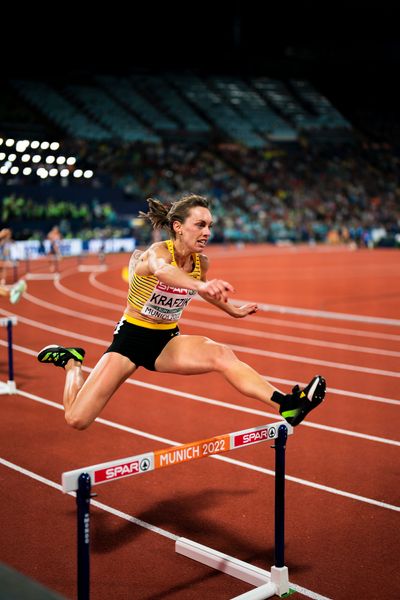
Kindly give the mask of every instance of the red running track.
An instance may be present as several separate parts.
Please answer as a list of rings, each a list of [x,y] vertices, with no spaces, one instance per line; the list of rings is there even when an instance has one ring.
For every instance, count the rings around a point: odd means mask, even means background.
[[[289,439],[287,453],[286,559],[291,583],[305,588],[299,597],[370,600],[400,596],[396,533],[399,529],[398,436],[400,331],[400,264],[398,251],[315,248],[278,248],[251,246],[243,248],[209,247],[212,276],[225,278],[236,287],[235,299],[325,312],[323,317],[262,310],[249,318],[235,321],[205,302],[193,301],[181,322],[182,332],[204,334],[231,345],[239,356],[285,391],[297,382],[304,383],[319,371],[328,381],[327,399]],[[75,499],[60,492],[61,472],[276,421],[277,417],[266,405],[240,395],[217,375],[185,377],[155,374],[140,369],[117,393],[96,423],[84,432],[73,431],[64,424],[61,403],[64,372],[36,361],[37,350],[48,343],[81,344],[87,349],[86,368],[92,368],[111,339],[114,323],[122,316],[127,286],[120,275],[129,258],[125,255],[108,256],[106,272],[78,270],[77,260],[62,260],[60,281],[30,279],[28,292],[17,306],[1,303],[0,315],[17,314],[20,323],[14,328],[14,361],[18,394],[0,397],[1,561],[72,599],[76,593],[75,536]],[[252,588],[247,584],[175,554],[173,536],[183,536],[268,570],[273,563],[273,452],[265,443],[225,453],[221,459],[202,459],[94,488],[102,507],[93,507],[92,532],[92,600],[229,599]],[[0,381],[8,378],[4,330],[0,331]]]

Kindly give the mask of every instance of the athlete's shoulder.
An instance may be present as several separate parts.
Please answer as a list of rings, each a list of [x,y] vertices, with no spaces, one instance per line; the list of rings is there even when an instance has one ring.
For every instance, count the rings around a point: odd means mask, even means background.
[[[169,240],[167,241],[162,241],[154,242],[147,250],[148,253],[155,254],[158,256],[167,257],[171,255],[171,241]]]

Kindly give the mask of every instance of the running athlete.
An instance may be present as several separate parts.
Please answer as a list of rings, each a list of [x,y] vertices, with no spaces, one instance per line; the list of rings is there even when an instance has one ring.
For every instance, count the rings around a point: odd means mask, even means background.
[[[38,361],[65,368],[66,376],[63,400],[67,424],[78,429],[85,429],[93,422],[122,383],[141,366],[152,371],[187,375],[219,372],[230,384],[244,395],[263,401],[280,413],[291,425],[296,426],[324,399],[326,385],[324,379],[317,374],[302,391],[298,385],[288,395],[279,391],[248,365],[238,359],[229,347],[201,335],[181,335],[177,323],[184,309],[196,294],[235,318],[242,318],[257,312],[257,304],[251,303],[238,307],[229,302],[228,295],[234,291],[231,284],[221,279],[207,279],[208,261],[203,251],[211,235],[212,217],[207,199],[196,195],[189,195],[167,206],[156,200],[148,199],[149,212],[140,214],[151,221],[154,229],[166,228],[172,237],[167,241],[157,241],[142,253],[134,252],[129,263],[129,292],[125,313],[115,328],[113,340],[85,382],[81,368],[85,353],[80,347],[47,346],[38,353]]]

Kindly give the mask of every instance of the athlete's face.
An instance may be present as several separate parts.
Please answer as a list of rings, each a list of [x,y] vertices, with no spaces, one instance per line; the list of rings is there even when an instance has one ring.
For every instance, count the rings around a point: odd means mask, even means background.
[[[200,252],[206,245],[211,235],[212,221],[212,216],[210,212],[207,208],[198,206],[191,208],[187,217],[183,223],[175,222],[176,238],[181,241],[193,251]]]

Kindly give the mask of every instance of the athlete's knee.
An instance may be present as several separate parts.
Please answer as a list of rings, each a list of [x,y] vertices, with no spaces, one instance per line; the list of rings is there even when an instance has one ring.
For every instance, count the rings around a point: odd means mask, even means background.
[[[229,368],[232,364],[238,360],[232,350],[227,346],[223,344],[216,344],[214,349],[213,356],[213,366],[216,371],[220,371],[222,372]]]
[[[89,427],[92,422],[93,421],[86,418],[81,414],[77,413],[78,412],[71,410],[65,411],[65,419],[67,424],[71,427],[78,430],[84,430]]]

